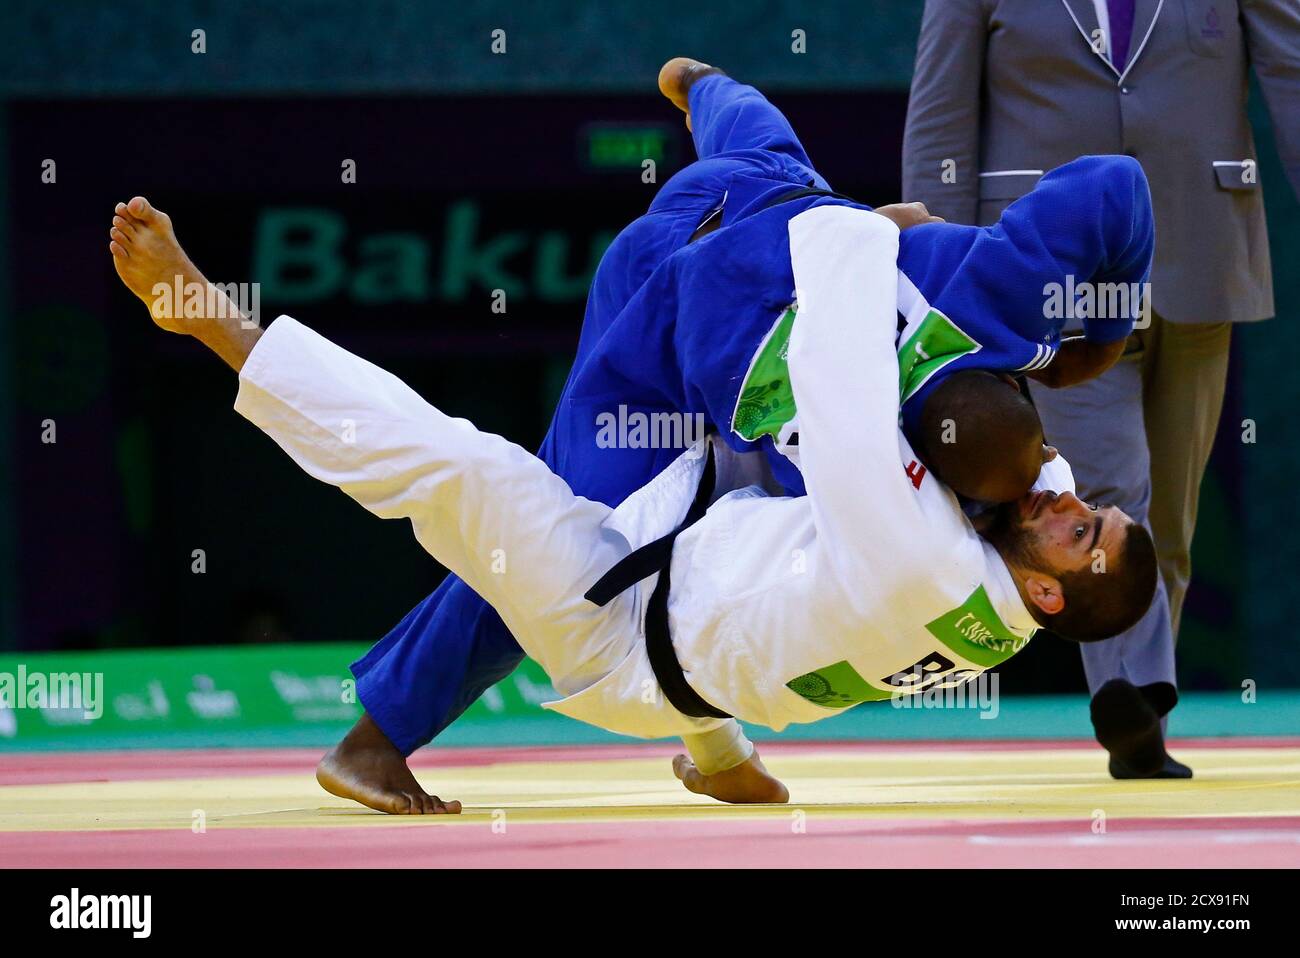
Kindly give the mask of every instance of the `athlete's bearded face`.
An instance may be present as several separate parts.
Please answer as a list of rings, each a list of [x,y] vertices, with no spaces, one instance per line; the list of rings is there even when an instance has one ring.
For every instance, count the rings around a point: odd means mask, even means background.
[[[1098,506],[1081,501],[1072,493],[1030,492],[1018,500],[998,506],[992,523],[983,534],[999,551],[1009,566],[1046,573],[1059,578],[1062,574],[1083,570],[1096,562],[1100,549],[1111,562],[1118,557],[1132,519],[1115,506]]]

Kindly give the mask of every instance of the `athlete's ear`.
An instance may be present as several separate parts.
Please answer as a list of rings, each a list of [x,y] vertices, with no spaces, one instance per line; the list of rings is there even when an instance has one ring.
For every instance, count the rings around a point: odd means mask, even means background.
[[[1032,603],[1045,614],[1054,615],[1062,611],[1065,605],[1062,587],[1059,581],[1052,576],[1040,573],[1030,573],[1025,580],[1025,589]]]

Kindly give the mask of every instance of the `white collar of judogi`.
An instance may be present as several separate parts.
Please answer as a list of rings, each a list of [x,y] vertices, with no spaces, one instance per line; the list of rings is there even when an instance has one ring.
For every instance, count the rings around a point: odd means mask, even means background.
[[[1017,636],[1027,639],[1039,627],[1024,602],[1009,569],[999,553],[991,544],[981,538],[981,543],[990,573],[984,583],[992,605],[1005,625]]]

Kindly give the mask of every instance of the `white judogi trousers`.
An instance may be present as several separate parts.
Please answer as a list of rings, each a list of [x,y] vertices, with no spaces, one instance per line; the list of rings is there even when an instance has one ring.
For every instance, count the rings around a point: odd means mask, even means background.
[[[683,519],[703,468],[702,456],[688,453],[617,509],[576,496],[544,463],[519,446],[435,409],[395,376],[337,346],[285,315],[267,329],[243,366],[235,409],[270,436],[307,473],[342,490],[378,517],[409,519],[420,545],[494,606],[525,652],[541,665],[564,700],[546,706],[616,732],[645,738],[681,736],[705,774],[748,757],[750,749],[734,720],[688,718],[675,710],[662,693],[650,667],[643,637],[644,605],[656,580],[652,577],[600,608],[583,598],[585,591],[630,550],[671,530]]]

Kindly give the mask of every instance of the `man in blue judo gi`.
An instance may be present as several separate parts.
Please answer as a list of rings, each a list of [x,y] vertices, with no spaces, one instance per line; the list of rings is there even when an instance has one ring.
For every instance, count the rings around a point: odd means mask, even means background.
[[[756,91],[699,62],[678,58],[661,70],[660,88],[686,115],[700,159],[665,183],[646,214],[618,234],[593,278],[575,362],[539,456],[581,496],[614,506],[676,459],[682,446],[600,442],[599,423],[613,412],[702,415],[737,452],[764,451],[776,483],[793,496],[804,492],[798,468],[798,419],[784,371],[784,347],[798,311],[785,224],[804,209],[823,204],[862,205],[834,193],[815,170],[786,119]],[[1044,176],[1034,191],[1007,209],[998,225],[986,228],[942,224],[917,209],[879,208],[905,228],[900,238],[898,334],[904,430],[927,467],[955,491],[978,501],[1005,502],[1024,494],[1053,450],[1046,446],[1037,414],[1008,374],[1023,373],[1053,385],[1068,385],[1100,373],[1117,358],[1131,329],[1152,254],[1153,232],[1149,193],[1139,165],[1128,157],[1085,157]],[[490,606],[452,575],[353,667],[366,716],[321,763],[317,777],[327,790],[385,811],[445,811],[447,807],[420,787],[404,760],[519,664],[524,654]],[[1110,285],[1130,293],[1116,316],[1092,304],[1084,314],[1085,336],[1061,343],[1060,331],[1074,306],[1074,289]],[[785,800],[780,782],[747,780],[734,790],[716,781],[708,792],[729,801]]]

